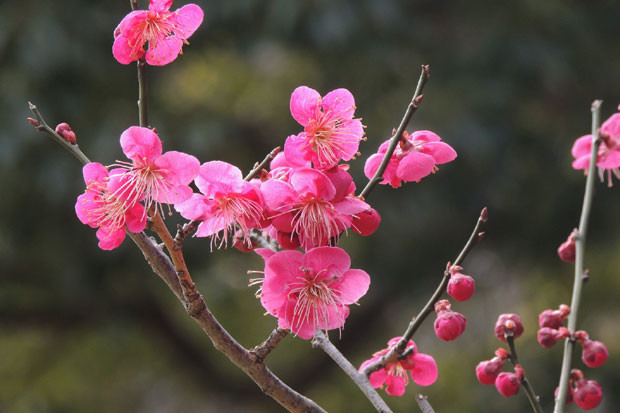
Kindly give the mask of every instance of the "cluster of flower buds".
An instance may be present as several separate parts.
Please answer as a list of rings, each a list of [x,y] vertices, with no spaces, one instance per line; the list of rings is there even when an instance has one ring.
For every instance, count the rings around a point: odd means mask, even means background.
[[[390,395],[397,396],[402,396],[409,381],[409,373],[415,383],[421,386],[428,386],[434,383],[438,376],[438,372],[436,362],[432,356],[418,352],[416,344],[410,339],[402,356],[398,358],[395,362],[388,363],[382,368],[370,374],[369,381],[374,388],[380,388],[385,387],[385,391]],[[361,373],[368,365],[377,361],[399,343],[402,337],[394,337],[388,343],[388,347],[379,351],[374,353],[372,358],[363,362],[359,369]]]
[[[57,134],[61,136],[64,140],[73,145],[77,143],[75,134],[72,130],[69,124],[63,122],[57,125],[55,131]]]
[[[577,369],[572,369],[569,381],[569,386],[566,398],[566,406],[574,402],[579,407],[584,410],[589,410],[597,407],[600,403],[603,396],[601,387],[597,381],[585,379],[582,371]],[[556,398],[560,388],[556,388],[555,393]]]
[[[558,248],[557,252],[559,257],[562,261],[570,263],[575,263],[576,251],[575,241],[578,234],[578,230],[574,229],[568,237],[566,241],[561,244]]]
[[[570,337],[570,333],[568,329],[563,326],[565,320],[568,316],[570,312],[570,306],[563,304],[556,310],[547,309],[540,313],[539,318],[539,322],[540,328],[538,332],[538,341],[541,346],[545,348],[553,347],[559,339]],[[588,332],[581,330],[574,333],[573,337],[582,347],[582,360],[588,367],[595,368],[601,366],[608,359],[608,352],[606,347],[601,341],[590,340]]]
[[[498,348],[495,352],[495,357],[489,360],[481,361],[476,368],[476,375],[479,382],[485,385],[495,385],[499,393],[506,397],[512,396],[518,393],[520,385],[524,377],[524,370],[518,363],[514,368],[514,372],[502,372],[506,360],[510,358],[510,353],[506,350],[502,348]],[[494,333],[500,341],[506,341],[507,336],[517,338],[522,335],[524,328],[520,318],[517,314],[501,314],[495,324]]]

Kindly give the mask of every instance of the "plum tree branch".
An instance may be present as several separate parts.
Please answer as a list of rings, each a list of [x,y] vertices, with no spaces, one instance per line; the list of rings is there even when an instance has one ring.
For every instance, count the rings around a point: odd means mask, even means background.
[[[573,336],[577,328],[577,318],[585,276],[584,260],[588,223],[594,191],[596,165],[598,158],[598,150],[601,140],[599,134],[601,100],[596,100],[591,104],[592,120],[591,131],[592,137],[591,154],[578,230],[575,240],[575,249],[576,247],[574,282],[568,324],[570,335],[565,341],[562,365],[559,383],[559,390],[555,402],[554,413],[563,413],[568,389],[572,359],[575,343]]]
[[[427,396],[420,394],[418,394],[416,398],[416,402],[417,402],[419,407],[422,412],[423,413],[435,413],[435,412],[429,402]]]
[[[540,399],[534,390],[524,373],[520,383],[523,387],[525,391],[532,408],[535,413],[543,413],[543,410],[540,404]],[[510,354],[509,358],[512,364],[516,366],[520,364],[516,350],[513,332],[509,330],[507,330],[504,335],[505,339],[508,344],[510,350]]]
[[[378,412],[385,413],[391,413],[391,410],[371,385],[367,377],[358,371],[331,342],[326,334],[321,330],[317,330],[312,340],[313,347],[319,347],[333,359],[336,363],[350,378],[362,391]]]
[[[402,355],[406,348],[407,344],[424,321],[433,311],[434,305],[441,297],[445,291],[450,277],[449,268],[454,265],[460,265],[476,244],[483,238],[484,232],[479,232],[482,226],[487,220],[487,208],[484,207],[467,242],[455,260],[453,264],[448,263],[442,279],[438,287],[429,300],[417,316],[413,318],[398,344],[378,360],[366,366],[363,372],[366,376],[384,367],[389,363],[396,361]]]
[[[383,179],[382,177],[397,146],[412,117],[422,102],[423,98],[422,92],[426,83],[430,77],[430,69],[429,65],[422,65],[420,77],[415,91],[411,101],[407,107],[406,111],[394,135],[391,137],[389,147],[382,160],[378,169],[359,195],[361,197],[366,198],[376,185]]]

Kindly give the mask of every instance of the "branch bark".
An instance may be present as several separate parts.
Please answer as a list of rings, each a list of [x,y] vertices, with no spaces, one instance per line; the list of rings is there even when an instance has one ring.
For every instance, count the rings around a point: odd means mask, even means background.
[[[362,391],[364,394],[370,401],[378,412],[385,413],[391,413],[391,410],[371,385],[367,377],[358,371],[331,342],[325,333],[318,329],[312,340],[313,347],[319,347],[333,359],[336,363],[351,379]]]
[[[422,412],[423,413],[435,413],[432,407],[428,401],[428,400],[427,396],[420,394],[418,394],[416,398],[419,407]]]
[[[366,366],[363,372],[367,377],[372,373],[384,367],[389,363],[396,361],[404,352],[407,344],[424,321],[433,311],[434,305],[441,297],[445,291],[450,277],[449,269],[453,265],[460,265],[476,244],[482,239],[484,232],[479,232],[482,226],[487,220],[487,207],[483,208],[472,232],[464,247],[455,260],[453,264],[448,263],[442,279],[438,287],[429,300],[417,316],[413,318],[398,344],[394,347],[377,361]]]
[[[521,384],[525,391],[532,408],[535,413],[543,413],[543,410],[540,404],[540,399],[534,390],[524,372],[524,374],[521,380]],[[509,359],[514,366],[516,366],[520,364],[516,350],[513,333],[512,331],[505,332],[505,339],[508,344],[510,351],[510,355]]]
[[[554,413],[563,413],[565,407],[565,403],[568,387],[573,353],[575,344],[574,335],[577,328],[577,319],[583,284],[585,279],[584,268],[584,260],[588,223],[594,191],[596,165],[598,157],[598,149],[600,145],[599,127],[600,123],[600,112],[601,100],[596,100],[591,104],[592,120],[591,130],[592,140],[591,155],[584,195],[578,233],[575,239],[576,252],[574,280],[571,304],[571,309],[568,321],[568,328],[570,335],[565,341],[562,365],[559,383],[559,390],[555,402]]]

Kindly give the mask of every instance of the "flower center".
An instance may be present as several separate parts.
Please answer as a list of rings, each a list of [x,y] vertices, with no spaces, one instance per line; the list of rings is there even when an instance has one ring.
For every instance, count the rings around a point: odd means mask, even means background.
[[[317,280],[319,274],[313,275],[306,269],[302,269],[303,274],[298,277],[298,281],[289,284],[289,298],[296,299],[291,326],[294,330],[299,328],[305,323],[311,323],[315,329],[320,328],[326,328],[330,323],[330,317],[334,316],[333,310],[336,310],[335,314],[337,318],[342,318],[342,310],[339,298],[339,292],[331,288],[326,280]]]
[[[87,187],[87,191],[94,191],[98,193],[93,200],[88,199],[83,202],[85,203],[95,204],[85,208],[90,222],[99,227],[104,227],[108,229],[108,232],[112,232],[123,227],[125,223],[125,214],[128,208],[125,202],[120,200],[108,191],[105,184],[101,182],[91,182]]]
[[[213,213],[213,219],[217,222],[222,222],[224,225],[223,232],[223,236],[217,247],[219,248],[228,242],[228,235],[235,232],[236,227],[240,228],[244,235],[244,241],[249,247],[251,244],[249,230],[255,227],[263,218],[263,210],[261,206],[258,202],[236,194],[230,194],[215,199],[219,203],[218,208]],[[212,248],[214,243],[221,239],[219,232],[212,237]]]
[[[113,195],[126,201],[128,208],[133,206],[139,201],[144,200],[145,210],[145,214],[154,204],[156,212],[161,209],[159,199],[163,198],[165,203],[170,203],[168,199],[168,194],[172,187],[166,180],[167,170],[158,168],[152,163],[147,162],[145,157],[142,162],[137,162],[133,163],[124,161],[119,161],[109,167],[117,167],[128,170],[121,175],[122,182],[120,187],[116,189]]]
[[[333,237],[337,243],[342,228],[346,228],[346,224],[331,203],[311,197],[306,199],[302,199],[302,204],[292,210],[295,211],[292,222],[293,226],[293,232],[297,233],[302,243],[309,243],[313,245],[321,245],[329,242]]]

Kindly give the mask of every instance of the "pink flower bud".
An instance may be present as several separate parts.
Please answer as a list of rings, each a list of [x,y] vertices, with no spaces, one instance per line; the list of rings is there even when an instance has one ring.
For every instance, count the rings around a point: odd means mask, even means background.
[[[437,319],[435,320],[434,327],[437,337],[445,341],[452,341],[462,334],[466,328],[466,318],[461,314],[450,310],[450,303],[446,300],[441,300],[435,304],[435,309],[437,313]]]
[[[576,230],[574,230],[569,236],[565,242],[560,245],[557,252],[559,257],[562,261],[571,263],[575,262],[576,249],[575,246],[575,240]]]
[[[582,344],[586,341],[589,340],[589,336],[587,332],[583,330],[578,330],[580,331],[575,332],[574,337],[576,341]]]
[[[541,328],[546,327],[553,329],[557,329],[563,325],[563,319],[561,311],[548,309],[540,313],[539,318],[539,325]]]
[[[352,223],[352,229],[357,233],[363,236],[368,236],[376,231],[381,221],[381,218],[378,212],[375,209],[371,208],[369,210],[359,213],[353,216]]]
[[[500,341],[505,341],[505,333],[511,331],[515,339],[521,336],[523,332],[524,328],[520,318],[517,314],[501,314],[498,319],[495,326],[494,332]]]
[[[495,381],[495,385],[499,393],[506,397],[509,397],[517,394],[519,390],[520,384],[520,378],[518,373],[501,372],[497,377]]]
[[[75,145],[76,143],[76,137],[75,133],[71,130],[71,128],[68,124],[63,122],[63,123],[58,124],[56,127],[55,132],[59,135],[66,141],[71,144]]]
[[[592,409],[598,406],[602,399],[602,389],[597,381],[581,379],[575,383],[576,385],[573,391],[573,397],[575,402],[581,409],[588,410]]]
[[[554,346],[560,339],[568,337],[569,333],[568,329],[564,327],[560,327],[558,330],[547,327],[542,327],[538,332],[537,338],[540,345],[544,348],[550,348]]]
[[[598,341],[587,340],[583,343],[582,360],[588,367],[595,368],[600,366],[604,364],[608,357],[608,351],[606,347],[602,342]]]
[[[571,387],[569,386],[566,397],[565,404],[566,405],[573,403],[573,391]],[[554,392],[554,398],[557,399],[559,391],[559,387],[556,387],[555,391]]]
[[[39,128],[40,126],[40,124],[36,119],[29,117],[28,116],[27,120],[30,124],[36,128]]]
[[[478,380],[481,384],[488,385],[493,385],[498,375],[501,371],[504,365],[505,359],[494,357],[493,359],[489,360],[482,361],[477,365],[476,370],[476,375]]]
[[[475,288],[475,284],[474,280],[471,276],[463,274],[459,272],[452,272],[451,270],[452,275],[448,283],[447,290],[448,294],[457,301],[461,302],[469,299],[473,295]]]

